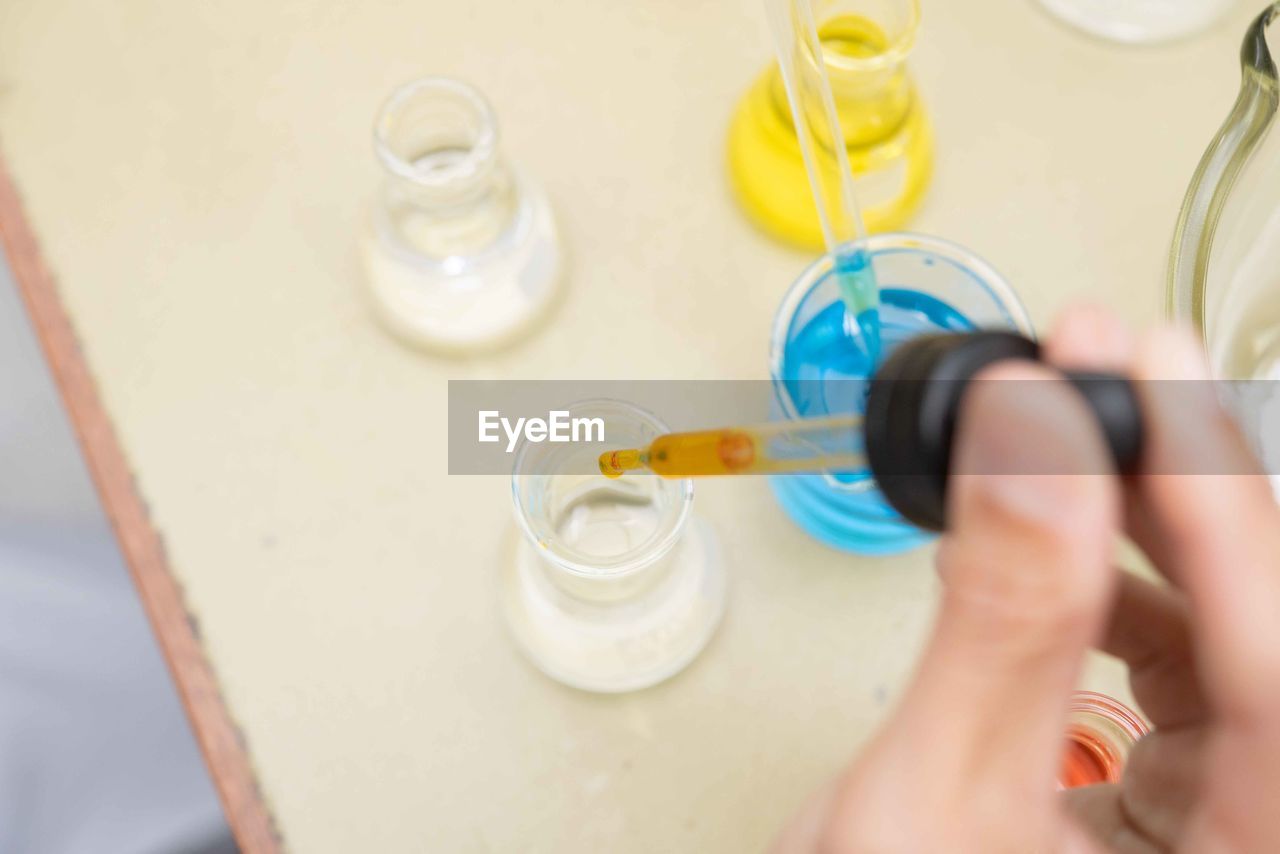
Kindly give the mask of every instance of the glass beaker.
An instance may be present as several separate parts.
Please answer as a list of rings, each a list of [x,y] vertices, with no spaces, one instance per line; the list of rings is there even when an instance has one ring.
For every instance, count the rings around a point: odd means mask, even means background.
[[[1130,752],[1137,741],[1149,732],[1149,727],[1140,715],[1115,699],[1096,692],[1078,691],[1073,693],[1069,705],[1066,738],[1057,785],[1063,789],[1102,783],[1115,783],[1120,780]]]
[[[562,257],[551,207],[541,188],[527,176],[509,168],[499,152],[497,126],[491,108],[477,90],[457,80],[429,76],[397,89],[379,111],[374,130],[375,150],[385,174],[362,246],[367,285],[378,317],[391,331],[410,343],[437,350],[463,352],[501,345],[529,327],[551,301],[561,277]]]
[[[1203,337],[1216,379],[1265,382],[1240,382],[1224,388],[1228,403],[1271,473],[1280,472],[1280,133],[1276,127],[1280,88],[1275,59],[1280,43],[1280,3],[1273,3],[1253,21],[1245,36],[1240,56],[1242,67],[1241,88],[1232,110],[1200,162],[1180,210],[1170,260],[1167,295],[1169,311],[1174,318],[1192,324]],[[1273,474],[1273,483],[1280,495],[1280,476]]]
[[[918,0],[813,0],[813,10],[826,69],[865,224],[870,231],[886,231],[902,227],[920,204],[932,170],[932,136],[928,119],[906,65],[919,23]],[[729,128],[727,151],[729,177],[737,199],[752,220],[769,234],[806,248],[822,249],[824,240],[782,77],[775,61],[760,76],[738,104]],[[818,84],[802,84],[805,111],[822,112]],[[832,208],[828,215],[838,220],[843,212]],[[811,0],[768,0],[772,2],[807,3]],[[816,64],[805,73],[821,77]],[[830,138],[815,140],[820,145],[831,146]]]
[[[885,357],[903,341],[928,332],[1010,329],[1033,337],[1031,321],[1014,291],[990,265],[960,246],[933,236],[898,233],[874,235],[866,242],[880,287],[881,334]],[[845,310],[830,254],[812,264],[789,289],[775,317],[770,344],[770,365],[777,417],[790,419],[863,412],[869,370],[864,352],[845,333]],[[899,553],[927,541],[932,536],[906,522],[884,499],[868,469],[858,471],[776,475],[770,480],[780,504],[798,525],[821,542],[844,550],[871,555]]]
[[[604,445],[531,443],[523,439],[515,453],[512,493],[521,535],[503,577],[503,606],[507,624],[516,642],[537,667],[556,680],[592,692],[623,692],[647,687],[672,676],[689,664],[707,644],[723,614],[726,578],[710,528],[692,516],[693,485],[690,480],[669,480],[642,473],[611,480],[599,473],[597,458]],[[601,418],[604,436],[611,446],[644,447],[669,428],[648,412],[620,401],[594,400],[567,406],[572,418]]]
[[[1238,0],[1039,0],[1044,7],[1062,21],[1092,35],[1119,42],[1132,43],[1148,43],[1172,40],[1193,34],[1209,27],[1235,5]]]

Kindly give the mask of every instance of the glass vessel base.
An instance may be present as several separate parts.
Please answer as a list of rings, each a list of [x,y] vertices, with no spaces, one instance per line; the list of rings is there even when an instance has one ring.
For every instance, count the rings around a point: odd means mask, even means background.
[[[713,533],[694,518],[680,542],[657,565],[619,576],[571,576],[548,564],[528,540],[518,537],[502,579],[502,604],[506,624],[518,647],[545,675],[570,686],[591,692],[618,693],[644,689],[676,675],[692,662],[709,642],[724,613],[726,582]]]
[[[808,534],[826,545],[845,551],[871,556],[889,556],[912,550],[932,540],[933,536],[907,523],[889,507],[874,489],[864,493],[842,493],[833,491],[822,475],[779,475],[770,477],[770,485],[780,505],[792,521]]]
[[[771,68],[745,94],[735,111],[727,139],[727,168],[734,195],[751,220],[765,232],[796,246],[820,251],[825,245],[808,176],[787,104],[777,102],[772,79],[778,72]],[[865,225],[870,232],[894,231],[904,226],[919,207],[932,174],[933,158],[932,133],[926,112],[917,100],[895,132],[867,146],[850,146],[847,150]]]
[[[940,238],[906,234],[873,235],[866,243],[880,288],[880,334],[884,357],[904,342],[922,334],[1008,328],[1033,336],[1029,318],[1011,288],[994,269],[967,250]],[[773,418],[779,420],[865,413],[867,386],[876,366],[846,332],[846,312],[833,258],[825,254],[807,269],[791,287],[777,312],[770,340],[770,372],[775,392]],[[804,530],[829,546],[860,554],[888,556],[926,543],[932,536],[906,522],[885,500],[869,470],[862,470],[774,476],[769,480],[782,509]]]
[[[508,343],[528,331],[546,312],[558,292],[563,264],[553,213],[545,196],[527,184],[522,207],[508,232],[495,246],[475,255],[435,259],[418,254],[396,237],[394,229],[376,216],[362,247],[366,284],[376,314],[385,327],[406,343],[441,352],[465,353],[492,349]]]
[[[1235,4],[1234,0],[1131,0],[1039,0],[1045,9],[1065,23],[1090,35],[1122,43],[1153,43],[1185,38],[1209,27]]]

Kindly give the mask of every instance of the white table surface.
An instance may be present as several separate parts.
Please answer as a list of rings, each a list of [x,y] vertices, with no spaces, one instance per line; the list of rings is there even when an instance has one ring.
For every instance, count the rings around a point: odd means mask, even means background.
[[[755,0],[342,4],[303,0],[275,2],[81,4],[64,0],[10,0],[0,8],[0,140],[110,413],[287,846],[296,851],[745,851],[759,849],[807,794],[856,750],[906,680],[937,596],[928,550],[885,561],[841,556],[811,541],[782,516],[763,481],[700,483],[695,510],[719,529],[732,584],[726,621],[702,659],[669,683],[632,696],[594,697],[552,683],[518,656],[497,619],[496,577],[513,526],[504,478],[446,476],[444,404],[447,378],[764,378],[767,325],[783,290],[808,259],[755,233],[729,198],[722,157],[729,111],[771,53]],[[1212,31],[1185,43],[1142,50],[1105,45],[1060,27],[1029,0],[924,0],[924,26],[912,62],[937,131],[937,175],[913,228],[946,236],[983,254],[1015,284],[1038,324],[1077,297],[1107,303],[1138,324],[1161,316],[1164,264],[1177,208],[1198,158],[1235,97],[1237,45],[1256,4],[1245,4]],[[541,334],[509,353],[463,362],[424,357],[387,338],[363,305],[355,238],[379,172],[369,144],[372,114],[394,85],[429,72],[474,82],[495,103],[507,152],[548,185],[572,259],[566,296]],[[1095,661],[1088,682],[1121,693],[1120,668]],[[609,328],[597,324],[622,299],[635,310]]]

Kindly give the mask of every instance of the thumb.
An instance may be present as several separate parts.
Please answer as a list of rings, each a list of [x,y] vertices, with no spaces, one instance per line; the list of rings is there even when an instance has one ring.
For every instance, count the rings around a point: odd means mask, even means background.
[[[1045,368],[1025,363],[1005,363],[986,370],[968,390],[960,411],[949,498],[952,529],[941,545],[938,562],[945,589],[934,631],[896,721],[905,743],[928,746],[928,768],[943,792],[982,789],[986,801],[1006,808],[1042,791],[1049,806],[1059,763],[1066,705],[1086,652],[1101,632],[1114,581],[1111,554],[1119,519],[1119,489],[1102,436],[1081,396]]]

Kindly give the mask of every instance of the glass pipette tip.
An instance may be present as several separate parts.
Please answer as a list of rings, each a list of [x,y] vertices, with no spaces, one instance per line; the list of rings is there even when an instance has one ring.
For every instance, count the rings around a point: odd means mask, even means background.
[[[881,333],[879,311],[879,290],[869,252],[856,243],[851,246],[847,245],[834,257],[834,270],[846,308],[845,321],[845,333],[856,339],[869,358],[869,364],[873,367],[879,363],[881,352]]]

